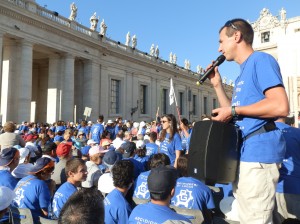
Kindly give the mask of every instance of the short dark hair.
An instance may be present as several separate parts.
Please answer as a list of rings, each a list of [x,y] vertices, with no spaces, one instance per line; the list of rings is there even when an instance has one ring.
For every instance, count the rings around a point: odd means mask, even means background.
[[[129,160],[121,160],[117,162],[115,162],[117,163],[113,166],[112,171],[113,182],[115,187],[123,188],[128,188],[132,182],[133,180],[134,167],[132,162]]]
[[[219,32],[220,33],[225,27],[227,28],[226,33],[227,36],[230,37],[237,31],[240,31],[243,39],[247,44],[252,45],[254,37],[254,32],[252,27],[250,23],[245,20],[240,18],[236,18],[228,21],[222,26]]]
[[[104,224],[104,206],[102,194],[95,188],[83,188],[73,194],[70,197],[64,205],[60,213],[58,221],[59,224],[88,224],[92,223],[99,224]]]
[[[177,170],[179,174],[179,176],[183,177],[187,177],[188,175],[187,169],[188,165],[188,155],[182,155],[178,158],[177,163]]]
[[[166,166],[166,165],[170,165],[170,160],[169,156],[163,153],[159,153],[152,155],[149,161],[150,161],[149,164],[150,169],[155,168],[161,165]]]
[[[155,132],[150,132],[149,136],[152,141],[155,142],[157,139],[157,133]]]
[[[67,177],[69,176],[68,173],[70,171],[74,173],[77,173],[77,170],[80,165],[83,166],[85,165],[85,161],[80,158],[73,158],[69,160],[68,160],[66,164],[65,171],[65,173]]]

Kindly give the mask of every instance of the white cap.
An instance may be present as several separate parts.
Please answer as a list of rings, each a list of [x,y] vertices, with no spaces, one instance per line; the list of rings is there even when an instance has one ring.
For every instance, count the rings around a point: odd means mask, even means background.
[[[88,124],[92,124],[92,121],[88,121]]]
[[[96,142],[92,139],[90,139],[87,141],[87,145],[94,144],[98,143]]]
[[[140,127],[141,128],[145,126],[147,124],[143,121],[141,121],[139,125]]]
[[[134,128],[138,128],[139,127],[139,123],[138,122],[134,122],[133,125]]]
[[[4,186],[0,186],[0,211],[1,211],[9,207],[12,201],[16,196],[16,194],[9,188]]]
[[[136,143],[136,147],[139,149],[144,148],[145,144],[143,140],[138,140]]]
[[[112,120],[108,120],[107,124],[110,124],[114,123]]]

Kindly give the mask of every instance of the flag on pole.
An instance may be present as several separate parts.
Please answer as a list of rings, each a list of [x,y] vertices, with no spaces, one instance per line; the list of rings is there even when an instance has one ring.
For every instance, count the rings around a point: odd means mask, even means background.
[[[174,90],[172,78],[170,80],[170,85],[169,100],[171,106],[174,102],[175,100],[175,91]]]

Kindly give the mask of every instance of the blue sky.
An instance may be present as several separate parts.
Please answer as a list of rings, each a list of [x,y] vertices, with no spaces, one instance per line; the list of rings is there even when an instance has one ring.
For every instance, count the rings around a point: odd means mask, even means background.
[[[70,4],[74,1],[78,9],[76,21],[90,28],[89,19],[95,11],[100,18],[98,25],[98,32],[100,23],[103,18],[108,27],[107,32],[107,36],[116,41],[125,42],[125,36],[129,30],[132,37],[135,33],[137,37],[137,48],[142,51],[148,52],[152,44],[159,45],[160,57],[165,60],[169,60],[169,55],[171,51],[177,55],[177,65],[184,66],[184,59],[190,60],[191,66],[191,70],[195,71],[198,64],[205,68],[213,60],[218,57],[218,32],[220,27],[228,20],[234,18],[243,18],[252,22],[258,19],[260,11],[264,8],[268,8],[273,15],[279,15],[279,11],[282,7],[286,9],[288,18],[300,16],[300,12],[299,8],[300,4],[299,0],[217,0],[213,1],[197,0],[184,1],[174,0],[129,0],[125,1],[119,0],[35,0],[39,5],[44,6],[49,10],[58,12],[61,15],[68,18],[70,14]],[[224,62],[220,67],[221,75],[233,80],[238,76],[239,70],[239,66],[233,62]]]

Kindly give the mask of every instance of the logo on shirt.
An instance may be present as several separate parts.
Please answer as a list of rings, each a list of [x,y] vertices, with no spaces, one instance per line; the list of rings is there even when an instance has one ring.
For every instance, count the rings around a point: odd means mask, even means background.
[[[186,189],[187,190],[181,190],[179,194],[179,195],[176,196],[177,202],[176,200],[175,206],[179,206],[181,205],[185,207],[186,208],[191,208],[192,206],[191,204],[189,207],[190,202],[193,202],[194,199],[192,195],[192,191],[190,191]]]
[[[146,198],[146,195],[149,191],[147,185],[147,183],[146,182],[142,182],[140,186],[138,188],[136,195],[137,197],[140,196],[143,198]]]

